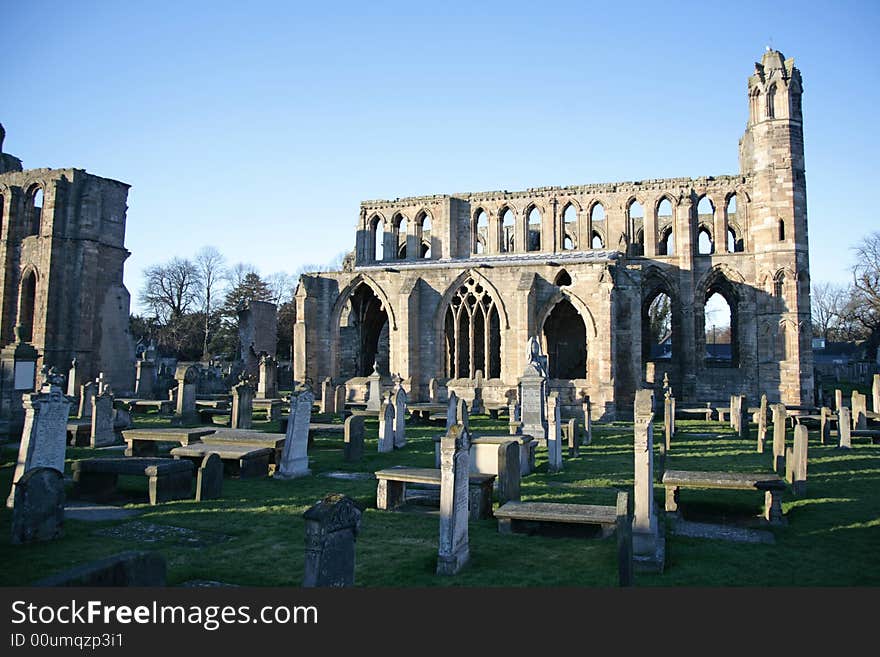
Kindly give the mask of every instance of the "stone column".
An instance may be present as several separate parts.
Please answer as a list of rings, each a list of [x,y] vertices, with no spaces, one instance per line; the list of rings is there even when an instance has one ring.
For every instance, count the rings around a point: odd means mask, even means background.
[[[785,406],[781,404],[774,404],[772,408],[773,434],[773,467],[774,471],[778,472],[782,471],[784,462],[785,450],[786,412]]]
[[[657,254],[657,207],[659,204],[654,203],[653,207],[649,204],[644,209],[644,255],[647,257],[655,257]]]
[[[548,458],[548,471],[552,473],[561,471],[563,468],[563,464],[561,444],[561,424],[560,407],[557,392],[551,392],[547,399],[548,423],[547,440]]]
[[[839,448],[848,449],[852,448],[851,441],[851,413],[850,408],[842,407],[838,413]]]
[[[670,397],[664,398],[664,426],[665,448],[667,452],[671,447],[672,431],[672,401]]]
[[[231,429],[250,429],[252,426],[253,404],[254,390],[253,386],[248,382],[245,377],[238,384],[232,387],[232,405],[230,423]]]
[[[469,434],[462,424],[456,424],[441,438],[441,468],[440,530],[437,569],[437,575],[455,575],[469,562],[469,541],[468,530],[469,508]]]
[[[310,474],[308,459],[308,437],[312,406],[314,402],[314,396],[310,389],[291,395],[290,412],[285,441],[282,453],[281,462],[276,464],[275,479],[283,480],[304,476]]]
[[[305,569],[302,587],[349,587],[354,585],[355,561],[355,544],[360,525],[362,510],[353,499],[341,494],[329,495],[302,514],[305,521]]]

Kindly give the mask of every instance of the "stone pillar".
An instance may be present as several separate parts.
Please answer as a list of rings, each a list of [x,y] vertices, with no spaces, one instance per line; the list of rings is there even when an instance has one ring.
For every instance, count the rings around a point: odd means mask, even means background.
[[[285,441],[282,453],[281,462],[276,464],[275,479],[290,479],[310,474],[308,458],[308,437],[312,406],[314,402],[314,394],[309,390],[291,394],[290,412]]]
[[[660,551],[657,520],[653,496],[653,391],[649,389],[640,389],[636,391],[634,410],[634,515],[632,524],[633,540],[633,552],[636,557],[651,562],[657,562]]]
[[[397,390],[394,396],[393,442],[394,449],[400,449],[406,446],[406,438],[405,431],[407,403],[407,393],[401,385]]]
[[[842,407],[838,413],[839,448],[845,449],[849,449],[852,447],[851,442],[851,413],[850,408]]]
[[[354,585],[355,561],[355,544],[360,525],[362,510],[353,499],[341,494],[336,494],[328,496],[307,510],[303,515],[305,522],[305,569],[302,587],[349,587]]]
[[[784,405],[780,404],[774,404],[772,408],[773,434],[773,467],[774,471],[778,472],[782,471],[785,454],[785,441],[786,421],[787,413]]]
[[[557,392],[553,392],[548,396],[547,403],[548,426],[547,435],[548,463],[548,471],[552,473],[561,471],[563,468],[563,462],[561,444],[561,411]]]
[[[468,530],[469,508],[469,434],[463,425],[457,423],[440,439],[441,469],[440,530],[437,569],[437,575],[455,575],[469,562],[469,543]]]
[[[7,500],[7,507],[13,508],[15,499],[15,485],[28,471],[38,468],[51,468],[63,474],[66,451],[66,428],[69,414],[70,400],[62,394],[60,386],[62,378],[50,373],[39,392],[27,393],[22,396],[25,411],[24,426],[20,443],[17,462],[13,476],[13,484]]]
[[[364,416],[360,415],[351,415],[344,421],[344,459],[349,462],[357,462],[362,458],[364,449]]]
[[[381,378],[377,368],[377,364],[374,362],[374,369],[372,373],[368,378],[368,394],[366,410],[378,412],[380,410],[382,401],[381,386]]]
[[[794,462],[792,466],[793,477],[792,478],[792,491],[795,495],[800,496],[806,494],[806,489],[808,454],[808,431],[806,426],[802,425],[795,426],[794,436],[793,457]]]
[[[250,429],[252,426],[253,404],[254,390],[253,386],[248,382],[245,377],[238,384],[232,387],[232,408],[231,412],[230,425],[232,429]]]
[[[262,353],[259,362],[259,374],[258,385],[256,395],[256,399],[274,399],[278,397],[277,380],[277,361],[274,357],[267,353]]]
[[[761,399],[760,408],[758,416],[758,426],[757,449],[757,453],[763,453],[766,441],[767,423],[767,406],[768,402],[766,394],[762,394]]]
[[[156,379],[156,372],[155,365],[152,361],[138,360],[136,363],[135,397],[141,399],[154,399],[155,395],[154,390]]]
[[[321,383],[320,389],[321,391],[321,412],[324,414],[334,414],[338,412],[336,408],[336,397],[335,399],[334,391],[330,377],[326,377]]]
[[[515,440],[503,442],[498,448],[498,494],[499,506],[509,501],[520,501],[521,467],[521,450],[519,442]]]
[[[670,450],[671,446],[672,432],[672,399],[668,397],[664,399],[664,425],[665,447],[666,451]]]
[[[91,448],[102,447],[112,445],[116,442],[116,436],[114,431],[113,414],[113,396],[110,391],[106,386],[104,392],[92,397],[91,429],[90,444]]]
[[[381,453],[391,452],[394,447],[394,429],[395,413],[394,406],[389,393],[384,400],[380,410],[379,419],[378,451]]]
[[[872,411],[876,414],[880,414],[880,374],[876,374],[873,376],[872,391]],[[877,353],[880,353],[879,349]]]

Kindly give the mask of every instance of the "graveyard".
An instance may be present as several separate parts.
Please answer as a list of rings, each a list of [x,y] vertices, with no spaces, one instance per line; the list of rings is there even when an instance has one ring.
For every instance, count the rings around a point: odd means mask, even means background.
[[[375,417],[365,416],[363,453],[359,461],[346,461],[342,414],[321,414],[317,404],[309,419],[326,430],[313,432],[308,449],[309,474],[287,479],[265,476],[224,478],[219,499],[184,499],[149,505],[144,477],[122,476],[108,508],[122,510],[124,517],[86,520],[70,509],[77,507],[71,479],[73,463],[84,459],[119,458],[125,446],[119,438],[110,447],[67,447],[64,468],[68,507],[61,537],[24,546],[10,544],[13,510],[0,510],[0,554],[6,566],[0,574],[0,586],[29,585],[62,570],[130,550],[159,552],[167,562],[167,586],[301,586],[304,569],[305,511],[329,493],[341,493],[353,499],[363,512],[355,545],[354,586],[566,586],[609,587],[618,585],[618,542],[586,526],[546,528],[530,533],[502,533],[495,518],[468,520],[470,561],[453,577],[437,576],[439,510],[435,499],[411,489],[408,502],[395,510],[378,510],[375,472],[397,466],[435,468],[435,437],[446,433],[443,422],[407,421],[405,447],[384,452],[379,449],[379,423]],[[663,420],[654,419],[654,476],[651,491],[665,545],[663,572],[635,572],[634,586],[859,586],[880,584],[880,566],[874,558],[880,532],[880,499],[875,495],[880,478],[880,447],[869,439],[853,437],[851,448],[842,450],[833,434],[823,445],[819,425],[809,428],[809,473],[806,491],[796,496],[788,485],[782,494],[783,524],[769,525],[761,521],[762,499],[755,491],[681,489],[679,499],[680,517],[665,514],[660,462],[666,470],[742,472],[772,471],[771,435],[762,454],[756,451],[757,422],[743,438],[724,421],[697,419],[677,419],[670,449],[665,450]],[[520,478],[521,501],[589,505],[614,505],[618,491],[633,492],[633,422],[593,423],[590,445],[579,444],[573,456],[563,444],[561,468],[549,468],[549,448],[537,447],[533,472]],[[476,414],[467,418],[472,435],[508,433],[508,418]],[[171,428],[171,416],[150,410],[132,415],[133,429]],[[8,445],[3,448],[0,485],[10,489],[17,451]],[[282,439],[280,421],[254,418],[253,430]],[[788,426],[785,443],[791,446],[795,431]],[[160,444],[159,454],[166,457],[172,445]]]

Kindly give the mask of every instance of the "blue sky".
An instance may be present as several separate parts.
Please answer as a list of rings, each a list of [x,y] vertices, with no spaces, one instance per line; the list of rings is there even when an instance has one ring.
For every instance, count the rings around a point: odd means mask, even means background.
[[[131,184],[126,244],[131,253],[124,276],[136,309],[143,268],[175,256],[191,257],[202,245],[215,245],[232,262],[253,262],[263,274],[329,261],[353,245],[359,202],[363,199],[738,172],[737,147],[747,116],[746,80],[768,42],[796,61],[804,77],[805,152],[813,281],[846,282],[855,241],[880,226],[872,199],[880,150],[875,111],[880,104],[880,59],[873,41],[880,25],[880,3],[593,3],[515,2],[458,3],[133,2],[56,2],[0,0],[0,38],[7,59],[0,91],[0,120],[8,131],[4,150],[22,158],[26,167],[77,167]]]

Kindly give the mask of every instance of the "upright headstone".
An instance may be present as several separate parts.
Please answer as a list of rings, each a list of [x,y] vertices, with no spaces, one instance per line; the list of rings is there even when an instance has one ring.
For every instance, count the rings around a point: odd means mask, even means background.
[[[483,373],[480,369],[475,372],[474,387],[474,397],[469,412],[476,415],[479,414],[485,414],[486,412],[483,399]]]
[[[406,425],[407,393],[401,385],[396,391],[394,395],[393,445],[395,449],[400,449],[406,446],[405,423]]]
[[[867,429],[867,396],[854,390],[851,396],[851,402],[853,429],[859,430],[863,430]]]
[[[360,525],[362,511],[355,501],[342,494],[329,495],[302,514],[305,521],[305,563],[303,587],[349,587],[354,585],[355,561],[355,544]]]
[[[80,419],[90,419],[93,407],[92,400],[96,393],[96,384],[92,382],[88,382],[80,386],[79,402],[78,415]]]
[[[324,414],[334,414],[338,412],[336,408],[336,400],[331,378],[327,376],[321,383],[320,389],[321,393],[321,412]]]
[[[509,501],[520,501],[521,467],[520,459],[521,455],[520,443],[514,439],[498,445],[498,466],[497,487],[499,506]]]
[[[767,425],[767,408],[768,402],[766,394],[762,394],[758,419],[757,453],[763,453],[766,441]]]
[[[382,402],[381,377],[378,371],[378,366],[376,362],[372,373],[368,378],[368,393],[366,410],[379,412]]]
[[[872,411],[876,414],[880,414],[880,374],[874,374],[872,385]],[[880,349],[878,349],[878,354],[880,354]]]
[[[100,372],[96,380],[97,387],[96,388],[96,394],[104,394],[105,391],[108,384],[108,382],[105,376],[104,372]]]
[[[748,401],[746,396],[742,395],[738,395],[738,410],[739,414],[738,429],[739,438],[746,440],[750,440],[750,415],[748,411]]]
[[[39,392],[27,393],[22,396],[25,413],[24,424],[17,461],[13,477],[13,485],[7,500],[7,507],[13,508],[15,499],[15,485],[26,472],[33,469],[47,467],[63,473],[66,453],[66,428],[69,414],[70,400],[62,394],[60,385],[64,379],[50,370]]]
[[[344,421],[344,459],[349,462],[357,462],[362,458],[364,449],[364,416],[360,415],[351,415]]]
[[[437,570],[437,575],[455,575],[468,563],[469,555],[468,520],[469,516],[469,435],[464,426],[460,423],[453,426],[441,439],[440,452],[441,458],[440,525]]]
[[[634,556],[638,559],[662,567],[662,551],[658,534],[658,527],[653,495],[653,391],[649,389],[636,390],[634,409],[634,515],[632,524]]]
[[[772,407],[773,435],[773,469],[777,472],[781,472],[784,465],[785,451],[785,438],[787,413],[784,405],[776,403]]]
[[[730,395],[729,416],[729,426],[735,430],[738,434],[738,428],[737,424],[739,416],[737,405],[737,395]]]
[[[584,416],[584,427],[585,429],[583,445],[590,445],[592,440],[592,420],[591,416],[592,406],[590,397],[588,395],[584,395],[582,404],[582,408]]]
[[[455,392],[452,390],[449,394],[447,404],[446,431],[448,433],[452,426],[458,423],[458,400]]]
[[[795,427],[793,443],[793,456],[794,462],[792,466],[793,477],[791,482],[792,486],[792,492],[796,495],[800,496],[806,494],[807,478],[808,448],[808,431],[806,426],[800,424]]]
[[[136,360],[135,397],[141,399],[154,399],[154,389],[156,378],[155,362],[145,360]]]
[[[529,339],[527,355],[527,364],[522,375],[519,379],[519,392],[520,410],[523,434],[533,436],[541,446],[547,443],[547,420],[546,411],[547,379],[546,358],[541,352],[540,344],[535,337]]]
[[[13,486],[14,505],[12,521],[11,544],[22,544],[40,541],[52,540],[63,535],[65,495],[63,474],[52,467],[39,467],[28,470]]]
[[[306,389],[291,395],[290,412],[284,446],[280,463],[276,464],[276,470],[274,475],[275,479],[290,479],[310,474],[308,454],[308,437],[312,406],[314,402],[314,395],[310,390]]]
[[[469,430],[469,414],[468,405],[464,399],[458,399],[457,422],[463,424],[466,430]]]
[[[114,419],[113,396],[106,386],[104,392],[92,397],[91,429],[90,446],[94,448],[112,445],[116,442],[116,435],[114,429]]]
[[[665,448],[667,451],[671,448],[672,430],[672,401],[671,397],[664,398],[664,426]]]
[[[839,448],[848,449],[852,448],[851,439],[851,412],[849,408],[845,407],[841,407],[838,413]]]
[[[71,364],[68,372],[67,385],[67,396],[73,399],[77,399],[80,385],[80,375],[78,365],[78,361],[75,357],[71,362]]]
[[[246,375],[243,371],[242,377],[239,383],[232,387],[232,405],[230,423],[231,428],[236,429],[248,429],[252,428],[253,409],[254,389],[248,380]]]
[[[843,406],[843,392],[839,389],[835,389],[835,409],[838,413]]]
[[[510,435],[517,435],[521,430],[517,392],[514,388],[506,392],[505,395],[508,411],[508,428]]]
[[[618,566],[619,586],[628,587],[633,585],[633,551],[632,528],[632,518],[629,507],[629,493],[619,490],[616,505],[616,525],[618,556]]]
[[[548,396],[547,403],[548,426],[547,437],[548,461],[548,468],[549,472],[560,472],[563,468],[561,426],[561,411],[558,397],[558,393],[554,391]]]
[[[435,404],[440,402],[439,385],[439,381],[435,378],[431,378],[428,385],[429,391],[429,396],[430,402]]]
[[[566,434],[568,450],[568,456],[573,458],[579,456],[579,441],[577,420],[573,418],[568,420],[566,427]]]
[[[256,399],[274,399],[278,397],[277,376],[277,368],[278,364],[276,359],[268,353],[262,352],[260,356],[258,370],[259,374],[258,385],[256,395]]]
[[[820,413],[820,444],[824,445],[830,443],[831,410],[827,407],[822,407]]]
[[[195,501],[200,501],[220,498],[222,495],[223,471],[223,464],[219,455],[215,453],[209,453],[203,457],[197,474],[196,491]]]
[[[194,424],[199,422],[199,417],[196,407],[196,400],[198,372],[195,366],[183,364],[176,367],[175,374],[175,379],[177,383],[176,408],[175,415],[172,420],[172,424]]]
[[[344,414],[346,407],[346,386],[342,384],[335,387],[335,405],[337,414]]]
[[[384,400],[380,410],[379,419],[378,451],[381,453],[391,452],[394,447],[394,433],[395,409],[389,392]]]

